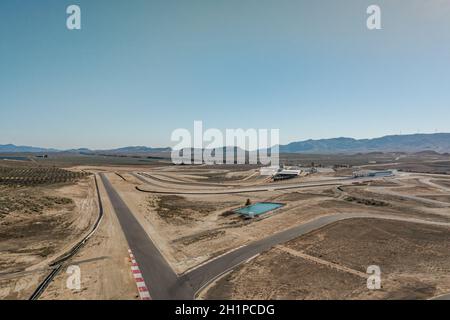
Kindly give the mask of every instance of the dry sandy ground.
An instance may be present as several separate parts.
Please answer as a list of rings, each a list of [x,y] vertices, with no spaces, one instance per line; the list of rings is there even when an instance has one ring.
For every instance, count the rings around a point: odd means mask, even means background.
[[[43,277],[49,272],[48,265],[69,249],[87,233],[97,217],[98,211],[93,177],[88,177],[73,184],[20,188],[7,191],[3,190],[2,195],[11,191],[13,204],[24,203],[23,207],[11,212],[0,219],[0,299],[25,299],[29,297]],[[12,206],[5,202],[4,206]]]
[[[108,177],[116,189],[144,227],[176,272],[181,273],[194,266],[208,259],[237,247],[321,215],[337,213],[336,211],[320,205],[325,201],[334,199],[330,196],[321,194],[320,189],[317,194],[304,195],[299,197],[300,201],[286,201],[286,206],[279,210],[275,214],[266,216],[259,220],[245,221],[235,215],[230,216],[224,215],[227,211],[244,205],[248,198],[252,203],[265,200],[276,199],[284,194],[280,192],[265,192],[237,195],[191,195],[182,197],[182,201],[192,204],[192,208],[186,208],[193,217],[182,221],[178,219],[167,219],[160,214],[155,203],[161,196],[137,192],[134,187],[142,183],[131,175],[124,173],[125,181],[113,174],[108,174]],[[212,207],[211,211],[206,213],[195,212],[199,203]],[[346,208],[352,207],[350,203]]]
[[[450,291],[450,229],[446,227],[439,227],[406,222],[390,221],[378,219],[352,219],[338,222],[291,241],[279,247],[273,248],[238,268],[233,272],[223,277],[201,294],[201,298],[209,299],[427,299]],[[381,270],[381,290],[367,290],[366,269],[371,265],[378,265]]]
[[[107,173],[108,178],[170,264],[177,273],[182,273],[211,258],[238,247],[324,215],[344,213],[368,213],[396,215],[438,221],[449,221],[448,208],[424,203],[416,199],[400,199],[399,194],[424,196],[449,196],[445,192],[423,182],[420,177],[406,175],[398,179],[386,179],[355,187],[344,188],[342,192],[335,187],[319,187],[304,189],[224,195],[190,195],[173,197],[139,192],[134,188],[143,183],[130,174],[137,168],[106,167],[101,169]],[[55,279],[44,294],[41,299],[137,299],[137,291],[131,275],[126,242],[114,212],[100,182],[101,194],[105,208],[105,216],[97,232]],[[264,183],[254,176],[254,169],[226,173],[222,170],[163,167],[154,170],[159,177],[167,182],[158,182],[162,187],[184,183],[192,183],[192,188],[199,188],[198,183],[219,183],[244,185],[248,186]],[[327,278],[332,282],[338,279],[337,288],[341,287],[357,292],[364,281],[359,275],[344,272],[345,276],[341,277],[341,271],[320,265],[321,273],[316,273],[317,263],[297,259],[292,267],[310,275],[309,280]],[[230,210],[244,205],[248,198],[253,203],[260,201],[283,202],[285,206],[260,218],[245,221],[234,214],[227,214]],[[78,265],[81,269],[81,291],[66,289],[67,275],[65,271],[68,265]],[[340,290],[336,289],[334,293],[320,288],[320,284],[311,281],[311,286],[317,285],[319,289],[314,294],[308,293],[307,298],[330,298],[338,296]],[[292,260],[291,254],[278,248],[268,252],[281,261]],[[286,293],[263,293],[263,287],[254,290],[261,298],[281,298]],[[329,179],[329,174],[323,175],[318,174],[299,179],[305,181]],[[344,200],[349,195],[364,199],[361,203]],[[372,198],[385,202],[383,206],[370,204]],[[396,194],[379,194],[380,190],[391,191]],[[225,182],[217,177],[225,177]],[[280,281],[287,280],[280,276]],[[262,273],[261,278],[268,276]]]
[[[389,195],[381,195],[375,192],[381,189],[391,189],[400,194],[411,195],[411,188],[420,182],[414,177],[405,182],[398,182],[394,179],[378,180],[373,186],[351,187],[345,190],[345,194],[353,194],[361,198],[376,198],[386,202],[385,206],[370,205],[345,201],[342,194],[333,187],[321,187],[293,190],[222,195],[198,195],[168,196],[136,192],[135,187],[143,182],[126,173],[121,174],[127,181],[112,173],[108,177],[130,208],[135,214],[176,272],[181,273],[209,259],[235,248],[321,216],[342,213],[367,213],[397,215],[437,221],[449,221],[448,208],[434,207],[413,199],[401,199],[397,196]],[[285,203],[284,207],[259,219],[248,221],[234,215],[227,215],[227,211],[244,205],[248,198],[253,203],[260,201],[273,201]],[[163,190],[165,186],[176,185],[177,181],[186,182],[194,180],[192,176],[198,175],[204,177],[218,172],[222,175],[223,171],[183,169],[178,172],[171,166],[154,172],[159,178],[166,178],[166,182],[157,182]],[[434,190],[428,185],[420,184],[417,193],[440,194],[438,190]],[[252,170],[237,172],[234,177],[239,180],[252,175]],[[310,175],[308,182],[314,177],[319,180],[329,178],[328,176]],[[177,202],[184,204],[176,208]]]
[[[111,205],[101,182],[98,179],[100,192],[104,209],[104,216],[98,229],[83,248],[67,263],[63,269],[49,286],[41,297],[41,299],[100,299],[104,300],[119,299],[137,299],[138,295],[135,283],[131,273],[131,264],[129,260],[127,243]],[[66,271],[69,266],[79,266],[81,273],[81,290],[75,290],[67,288],[66,282],[70,274],[66,274]]]
[[[388,213],[394,213],[399,216],[414,216],[417,218],[445,222],[450,219],[450,190],[443,188],[429,181],[433,178],[425,175],[409,174],[403,174],[398,177],[361,184],[354,186],[344,186],[337,190],[341,195],[341,199],[352,200],[348,196],[355,198],[357,203],[360,200],[373,200]]]

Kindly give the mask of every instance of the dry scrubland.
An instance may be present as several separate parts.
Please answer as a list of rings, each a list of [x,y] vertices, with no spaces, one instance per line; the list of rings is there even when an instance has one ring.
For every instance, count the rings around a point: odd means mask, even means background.
[[[450,228],[376,219],[353,219],[335,223],[292,241],[279,248],[274,248],[243,265],[221,279],[205,293],[205,297],[211,299],[368,299],[426,299],[450,291]],[[372,291],[367,289],[364,274],[369,265],[379,265],[382,272],[382,290]],[[344,267],[357,272],[353,273],[338,267]]]
[[[170,190],[226,190],[274,185],[267,178],[259,176],[257,167],[244,165],[224,166],[171,166],[147,158],[82,156],[66,158],[37,159],[39,165],[47,163],[66,167],[80,160],[82,165],[68,170],[46,167],[34,167],[19,161],[3,166],[0,160],[0,299],[25,299],[48,272],[48,264],[84,235],[96,219],[98,211],[93,176],[83,175],[81,168],[93,172],[103,172],[174,270],[180,275],[215,257],[255,241],[324,216],[362,213],[372,215],[371,219],[354,219],[337,222],[267,251],[213,282],[200,293],[199,298],[250,299],[381,299],[428,298],[450,291],[449,228],[443,224],[450,223],[450,178],[445,175],[400,173],[397,177],[313,187],[213,195],[161,194],[140,192],[135,187],[147,187],[166,192]],[[72,292],[66,289],[64,272],[58,275],[43,295],[43,299],[136,299],[136,290],[130,274],[130,264],[127,258],[127,243],[101,183],[100,194],[104,202],[105,216],[97,232],[71,261],[81,266],[84,281],[82,291]],[[335,172],[319,173],[280,182],[276,185],[325,181],[351,175],[353,164],[369,169],[396,167],[405,171],[416,170],[423,172],[440,173],[449,171],[446,160],[434,155],[424,155],[422,159],[401,154],[375,154],[348,156],[326,156],[282,155],[293,164],[335,166]],[[249,201],[253,203],[264,201],[284,203],[282,208],[254,219],[244,219],[232,210],[244,205]],[[382,270],[383,288],[379,291],[369,291],[366,287],[365,269],[371,264],[379,265]],[[407,221],[382,220],[392,217],[411,220]],[[417,223],[414,219],[442,225]]]
[[[129,174],[124,174],[125,180],[110,176],[113,183],[122,193],[127,204],[134,208],[147,226],[150,234],[174,269],[181,274],[201,263],[238,247],[325,215],[348,213],[366,213],[375,215],[379,218],[395,216],[404,219],[417,219],[430,222],[450,223],[449,209],[446,202],[449,192],[428,183],[434,180],[425,175],[401,174],[397,177],[343,185],[300,189],[219,195],[168,195],[139,193],[127,191],[144,182]],[[348,238],[344,236],[340,244],[336,238],[334,249],[344,258],[349,253],[342,249],[355,250],[357,256],[373,256],[383,269],[386,277],[383,290],[376,292],[367,290],[364,278],[343,272],[276,249],[270,251],[210,286],[200,294],[200,298],[288,298],[292,299],[349,298],[428,298],[448,290],[449,279],[445,275],[450,260],[445,235],[448,229],[436,228],[441,237],[433,238],[433,226],[424,226],[407,222],[377,222],[382,220],[361,220],[357,222],[346,221],[339,232],[334,234],[335,238],[340,234],[350,234]],[[219,169],[206,166],[202,168],[168,168],[148,171],[147,182],[154,188],[166,190],[183,185],[183,189],[205,189],[203,183],[210,181],[212,189],[222,182],[222,188],[229,186],[264,185],[267,181],[254,175],[255,169],[246,168],[242,170]],[[252,220],[245,220],[230,211],[244,205],[248,198],[253,203],[260,201],[282,202],[286,205],[277,211]],[[401,245],[406,237],[416,233],[422,233],[425,239],[433,241],[432,247],[441,241],[443,245],[420,257],[422,251],[428,252],[426,245],[415,251]],[[405,270],[391,271],[389,263],[393,255],[398,255],[396,266],[405,265]],[[315,174],[298,180],[305,181],[328,179],[330,175]],[[381,251],[369,244],[379,237],[386,246]],[[414,265],[427,260],[427,269]],[[353,236],[351,230],[367,234],[358,239],[358,233]],[[415,262],[408,253],[414,253],[418,258]],[[442,178],[439,184],[444,186],[448,179]],[[434,257],[435,250],[441,250],[441,255]],[[300,285],[306,278],[309,285]],[[371,225],[376,223],[377,229],[372,230]],[[336,259],[332,258],[331,262],[341,264]],[[361,266],[357,271],[366,272]],[[438,202],[426,202],[433,198]],[[357,244],[366,244],[361,249]],[[267,263],[267,268],[260,265]],[[318,257],[324,256],[319,252]],[[392,232],[401,229],[398,233]]]
[[[52,168],[8,168],[2,167],[0,173],[0,299],[28,298],[39,282],[48,272],[48,264],[82,236],[92,224],[96,209],[95,195],[93,187],[93,177],[89,177],[84,173]]]

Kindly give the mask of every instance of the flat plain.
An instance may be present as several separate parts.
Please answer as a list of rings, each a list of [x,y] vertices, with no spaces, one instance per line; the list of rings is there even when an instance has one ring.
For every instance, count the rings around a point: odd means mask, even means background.
[[[117,204],[112,201],[101,179],[97,179],[100,191],[97,195],[95,179],[101,176],[108,181],[178,278],[176,286],[188,281],[194,289],[190,298],[213,299],[427,299],[446,294],[450,291],[450,257],[449,253],[450,203],[450,163],[447,155],[425,153],[419,155],[374,153],[349,156],[341,155],[281,155],[285,164],[318,168],[316,173],[304,173],[293,179],[275,182],[259,174],[259,166],[245,165],[214,166],[210,165],[180,166],[170,165],[163,154],[156,159],[145,156],[77,156],[57,155],[42,159],[26,153],[16,160],[0,160],[0,299],[27,299],[52,269],[52,263],[79,241],[90,231],[99,213],[99,198],[104,210],[104,216],[97,230],[75,255],[68,260],[43,293],[40,299],[138,299],[138,293],[133,279],[128,251],[127,233],[117,218]],[[250,219],[236,213],[234,209],[260,202],[274,202],[284,204],[281,208]],[[70,264],[81,267],[82,289],[73,290],[67,288],[65,270]],[[352,172],[360,169],[397,169],[397,173],[390,177],[352,178]],[[377,265],[381,270],[382,286],[380,290],[367,289],[367,267]],[[295,230],[325,220],[329,221],[296,236]],[[208,278],[197,280],[196,270],[207,270]],[[147,283],[151,294],[157,298],[158,292],[152,292],[152,283]],[[146,257],[141,263],[151,263],[152,257]]]

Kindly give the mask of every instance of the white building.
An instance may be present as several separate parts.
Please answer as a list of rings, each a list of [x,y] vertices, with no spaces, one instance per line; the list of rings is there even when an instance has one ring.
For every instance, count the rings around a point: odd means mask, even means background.
[[[279,166],[270,166],[268,167],[264,167],[260,168],[260,175],[269,176],[273,176],[275,175],[281,170]]]
[[[299,174],[303,171],[301,170],[287,169],[283,169],[279,171],[278,170],[277,175],[292,175],[296,176],[301,175]]]

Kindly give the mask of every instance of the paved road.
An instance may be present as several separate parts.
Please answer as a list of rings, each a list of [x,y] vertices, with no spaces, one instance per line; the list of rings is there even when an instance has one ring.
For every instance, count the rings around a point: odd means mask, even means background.
[[[323,180],[322,181],[306,182],[291,184],[264,185],[255,187],[244,187],[228,188],[224,186],[222,189],[215,190],[211,188],[207,190],[190,191],[172,190],[163,191],[152,189],[144,189],[136,186],[137,191],[160,194],[179,194],[194,195],[227,194],[247,193],[267,191],[285,190],[292,189],[307,188],[325,186],[332,186],[357,182],[371,181],[382,178],[372,177],[368,178],[364,177],[360,178],[350,178],[339,178]],[[156,185],[147,179],[137,174],[132,173],[133,176],[147,184],[161,188],[161,186]],[[147,177],[152,179],[154,178],[146,173]],[[178,183],[173,183],[174,185],[179,187]]]
[[[284,231],[252,243],[246,246],[233,251],[191,271],[180,278],[181,281],[188,282],[190,283],[196,292],[204,286],[225,272],[233,268],[252,257],[260,253],[269,249],[274,246],[296,238],[324,226],[337,221],[362,215],[334,215],[332,216],[326,216]]]
[[[450,227],[450,223],[428,221],[412,218],[403,218],[390,215],[383,215],[351,213],[346,213],[320,217],[316,219],[306,223],[289,229],[252,243],[229,253],[207,263],[187,273],[180,278],[181,283],[188,282],[196,292],[219,276],[256,255],[267,250],[276,245],[284,243],[334,222],[355,218],[374,218],[409,222]]]
[[[440,184],[438,184],[429,180],[431,180],[431,178],[426,178],[428,179],[420,179],[421,182],[426,184],[434,188],[440,189],[441,190],[445,192],[450,192],[450,188]]]
[[[216,189],[217,189],[221,188],[222,190],[228,186],[226,185],[202,184],[196,183],[172,181],[170,180],[164,180],[153,175],[150,175],[146,173],[140,173],[138,174],[134,173],[130,173],[130,174],[144,183],[150,185],[154,186],[158,188],[168,188],[167,184],[171,185],[180,186],[186,185],[184,186],[190,186],[191,188],[195,187],[200,186]]]
[[[221,275],[256,255],[269,249],[274,246],[296,238],[334,222],[354,218],[376,218],[444,226],[450,227],[450,223],[428,221],[412,218],[405,218],[388,215],[360,214],[356,213],[340,214],[320,217],[314,220],[278,233],[254,242],[211,260],[178,277],[150,239],[145,231],[109,182],[104,174],[100,174],[104,185],[124,232],[129,245],[135,256],[153,299],[193,299],[196,292]]]
[[[147,173],[141,172],[140,175],[145,176],[153,180],[164,183],[165,184],[170,183],[168,184],[183,185],[193,186],[214,187],[218,187],[223,188],[231,185],[226,184],[210,183],[204,183],[192,181],[172,180],[170,180],[170,178],[165,180],[165,179],[160,178],[154,174],[151,175]],[[166,176],[160,174],[159,176],[166,177]],[[137,175],[135,174],[131,174],[135,176]]]
[[[133,253],[149,290],[152,299],[189,299],[193,297],[193,290],[186,284],[180,284],[176,274],[169,265],[130,210],[114,189],[104,174],[100,173],[102,181],[115,212],[117,216],[129,246]]]

